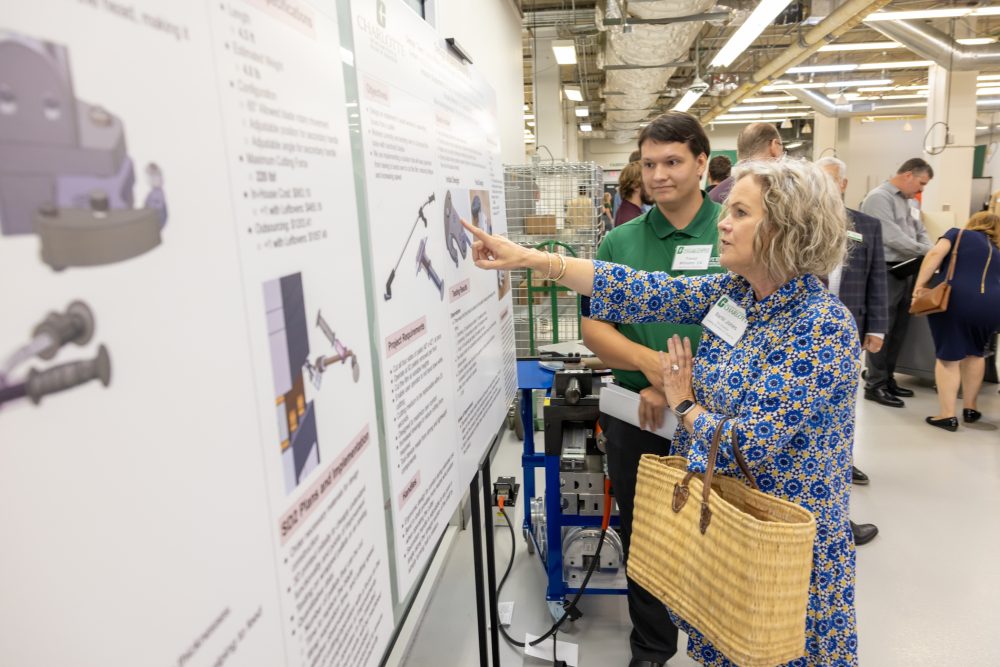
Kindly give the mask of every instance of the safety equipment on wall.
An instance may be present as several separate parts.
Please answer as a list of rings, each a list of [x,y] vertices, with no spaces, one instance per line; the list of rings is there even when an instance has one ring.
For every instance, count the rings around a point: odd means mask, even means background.
[[[123,122],[103,108],[75,98],[68,51],[65,46],[13,33],[0,34],[0,178],[0,231],[4,236],[37,234],[41,241],[41,259],[57,271],[73,266],[95,266],[122,261],[146,252],[159,245],[167,214],[162,171],[155,163],[145,168],[150,190],[141,208],[134,208],[135,174],[132,159],[128,157]]]

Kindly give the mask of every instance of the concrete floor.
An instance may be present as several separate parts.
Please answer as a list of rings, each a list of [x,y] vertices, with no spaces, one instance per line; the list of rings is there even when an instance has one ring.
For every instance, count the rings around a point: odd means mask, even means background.
[[[857,595],[860,665],[876,667],[1000,666],[1000,643],[995,640],[1000,621],[1000,399],[996,385],[984,385],[978,405],[985,420],[951,433],[925,425],[923,418],[938,411],[934,389],[901,376],[901,383],[917,391],[904,409],[894,409],[859,400],[855,461],[873,480],[868,487],[853,487],[852,514],[855,521],[877,523],[880,536],[858,550]],[[461,532],[448,555],[441,578],[402,663],[407,667],[473,667],[479,664],[470,533]],[[558,637],[579,644],[581,667],[628,665],[630,624],[624,596],[585,596],[579,605],[585,615]],[[544,600],[545,576],[537,557],[528,555],[520,534],[520,501],[516,523],[517,550],[512,573],[499,599],[516,601],[510,634],[539,633],[552,623]],[[493,474],[522,476],[520,465],[521,443],[508,433],[493,464]],[[548,661],[525,656],[501,640],[501,664],[506,666],[549,665]],[[495,528],[498,578],[506,564],[511,543],[506,527]],[[696,665],[682,650],[669,664],[673,667]]]

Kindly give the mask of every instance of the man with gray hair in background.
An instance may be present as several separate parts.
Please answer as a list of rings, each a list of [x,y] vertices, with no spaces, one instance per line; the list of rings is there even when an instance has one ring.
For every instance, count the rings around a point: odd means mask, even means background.
[[[784,154],[783,144],[776,126],[771,123],[757,122],[747,125],[739,134],[737,140],[737,157],[739,161],[777,159],[781,158]],[[710,199],[721,204],[728,196],[735,182],[733,177],[729,176],[713,188],[708,195]]]
[[[892,178],[884,182],[868,193],[861,205],[861,211],[878,219],[881,223],[885,261],[888,266],[923,256],[932,246],[921,218],[920,206],[915,197],[921,193],[933,176],[932,167],[922,158],[911,158],[903,163]],[[912,390],[898,386],[894,377],[895,365],[904,342],[910,318],[909,311],[915,272],[897,275],[887,270],[888,322],[884,344],[881,351],[867,355],[865,399],[891,407],[903,408],[904,403],[900,398],[913,396]]]
[[[827,277],[828,289],[841,300],[854,317],[864,350],[870,354],[877,353],[881,349],[887,328],[887,298],[886,271],[880,221],[859,211],[847,209],[853,229],[848,231],[850,251],[843,264]],[[824,157],[815,163],[822,168],[835,180],[843,196],[848,184],[846,163],[834,157]],[[857,524],[851,521],[852,531],[856,544],[861,545],[870,541],[878,534],[878,528],[873,524]],[[865,485],[869,483],[869,477],[852,464],[852,480],[854,484]]]

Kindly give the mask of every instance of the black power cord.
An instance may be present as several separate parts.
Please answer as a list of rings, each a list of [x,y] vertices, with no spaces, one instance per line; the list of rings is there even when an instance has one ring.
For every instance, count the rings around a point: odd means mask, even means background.
[[[569,603],[564,603],[564,613],[543,635],[528,643],[520,642],[510,636],[504,628],[502,624],[498,624],[498,629],[508,643],[519,648],[524,648],[528,645],[535,646],[541,643],[549,637],[553,637],[553,666],[558,667],[564,667],[566,662],[557,660],[556,653],[556,636],[560,626],[569,618],[574,621],[581,615],[576,605],[584,593],[592,575],[597,566],[608,529],[611,505],[610,481],[606,479],[604,496],[605,506],[600,535],[597,548],[583,580],[576,594]],[[516,538],[512,523],[504,508],[502,497],[499,503],[499,509],[507,524],[511,538],[511,546],[510,555],[506,569],[498,585],[496,599],[498,605],[501,590],[509,575],[513,564],[516,548]]]

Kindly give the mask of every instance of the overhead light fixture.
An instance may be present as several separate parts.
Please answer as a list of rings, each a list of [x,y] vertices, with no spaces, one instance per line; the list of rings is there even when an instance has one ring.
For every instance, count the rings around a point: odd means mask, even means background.
[[[972,46],[979,45],[988,45],[996,42],[996,39],[991,37],[974,37],[970,38],[960,38],[956,40],[959,44]]]
[[[804,123],[802,127],[801,133],[804,134],[810,134],[812,133],[812,129],[811,124],[807,123]]]
[[[578,102],[582,102],[583,100],[582,94],[579,87],[573,86],[565,86],[563,90],[565,95],[568,100]]]
[[[976,130],[978,131],[982,131],[990,129],[989,128],[989,126],[976,126]]]
[[[751,105],[749,106],[738,106],[730,108],[728,111],[733,112],[755,112],[776,110],[780,108],[779,105]]]
[[[902,48],[902,45],[893,41],[883,41],[879,42],[865,42],[838,44],[831,44],[824,46],[819,49],[820,52],[835,52],[852,51],[875,50],[885,50]]]
[[[897,61],[874,63],[864,63],[857,66],[857,71],[867,71],[887,69],[911,69],[929,67],[933,62],[926,60],[912,60],[910,61]]]
[[[782,129],[789,129],[793,126],[790,120],[791,119],[785,118],[780,122],[779,127]]]
[[[586,107],[577,107],[575,110],[576,117],[587,117],[589,114],[589,109]]]
[[[535,115],[531,113],[525,113],[523,117],[524,117],[525,120],[533,120],[535,119]]]
[[[688,111],[693,105],[708,89],[708,85],[699,78],[696,78],[687,91],[673,108],[672,110],[684,112]]]
[[[572,65],[577,63],[575,44],[574,40],[552,40],[552,49],[557,63],[561,65]]]
[[[896,61],[858,64],[856,63],[829,65],[815,65],[789,68],[787,72],[792,74],[807,73],[816,74],[825,73],[859,71],[874,71],[886,69],[906,69],[928,67],[932,62],[924,60],[915,61]]]
[[[982,88],[978,88],[976,92],[976,96],[985,95],[993,95],[1000,94],[1000,87],[986,87]]]
[[[992,105],[1000,105],[1000,98],[990,98],[986,99],[977,99],[977,106]]]
[[[903,128],[902,128],[904,132],[911,132],[913,128],[909,121],[906,121],[904,124]]]
[[[710,63],[710,67],[727,67],[752,44],[768,25],[790,4],[790,0],[762,0],[727,42]]]
[[[921,19],[954,18],[980,16],[1000,16],[1000,7],[969,7],[967,8],[951,8],[884,12],[880,11],[868,15],[863,21],[867,23],[881,21],[891,21]]]
[[[927,84],[921,85],[882,86],[860,87],[857,90],[862,93],[901,91],[913,90],[911,91],[927,90]]]
[[[800,147],[804,144],[803,143],[802,141],[798,141],[788,144],[785,145],[786,150],[790,150],[795,149]]]
[[[579,126],[581,132],[591,132],[592,130],[592,125],[588,123],[584,123]]]
[[[530,127],[535,127],[536,123],[532,120],[533,121],[528,121],[527,120],[526,125]]]
[[[821,65],[811,66],[793,67],[788,69],[787,73],[793,74],[804,73],[819,73],[842,72],[854,70],[858,68],[858,64],[838,64],[836,65]]]
[[[986,75],[981,75],[977,76],[977,81],[1000,81],[1000,74],[990,74]]]
[[[773,96],[768,96],[756,98],[746,98],[741,101],[748,103],[763,103],[792,102],[797,101],[797,98],[786,95],[771,95]]]
[[[524,112],[528,112],[529,111],[529,107],[528,104],[524,104],[523,106],[523,110]]]
[[[720,120],[745,121],[753,122],[756,121],[777,121],[786,120],[792,117],[806,117],[812,115],[811,112],[772,113],[750,114],[732,114],[728,112],[717,117]]]

